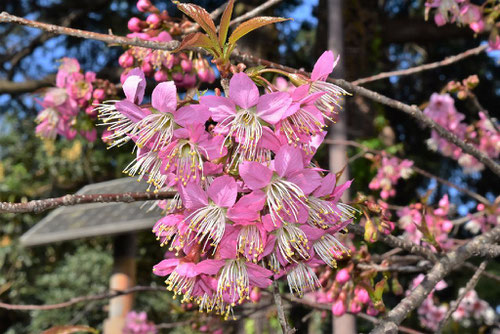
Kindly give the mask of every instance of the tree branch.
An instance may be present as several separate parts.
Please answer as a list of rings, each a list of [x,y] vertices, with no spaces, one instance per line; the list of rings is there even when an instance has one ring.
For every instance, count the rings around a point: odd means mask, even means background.
[[[485,44],[465,51],[456,55],[447,57],[443,60],[427,64],[417,66],[406,69],[387,72],[383,72],[376,75],[358,79],[352,82],[352,84],[357,85],[361,85],[366,83],[391,77],[396,76],[404,76],[433,69],[441,67],[450,65],[454,63],[462,60],[474,55],[477,55],[483,52],[489,47]]]
[[[450,132],[426,115],[416,106],[411,106],[399,101],[359,86],[357,86],[343,79],[334,79],[330,77],[327,81],[336,84],[342,88],[365,97],[372,100],[403,112],[407,114],[418,121],[427,128],[435,130],[438,134],[449,142],[454,144],[459,147],[465,152],[473,156],[493,171],[496,175],[500,176],[500,165],[477,148],[463,141],[454,134]],[[233,53],[235,59],[239,59],[240,61],[257,65],[261,65],[282,70],[287,72],[299,74],[310,77],[310,73],[279,64],[266,60],[255,57],[249,54],[244,54],[236,50]]]
[[[371,333],[377,334],[380,333],[396,333],[399,325],[408,315],[411,311],[418,307],[434,288],[436,284],[455,268],[462,265],[468,259],[478,252],[484,245],[497,242],[500,238],[500,226],[497,226],[488,232],[482,235],[476,237],[462,246],[453,251],[446,254],[437,262],[419,286],[418,286],[394,308],[390,311],[388,315]]]
[[[50,310],[63,308],[71,306],[79,303],[113,298],[124,295],[137,292],[146,291],[163,291],[167,290],[163,287],[145,286],[136,286],[131,288],[123,290],[110,291],[103,293],[95,295],[76,297],[64,302],[54,304],[38,305],[25,305],[9,304],[0,302],[0,308],[11,310],[25,311],[40,310]]]
[[[274,5],[275,5],[281,2],[283,0],[269,0],[257,7],[238,17],[230,21],[230,26],[231,26],[244,21],[248,19],[252,18],[258,15],[262,12]]]
[[[488,263],[487,261],[483,261],[480,265],[478,269],[471,278],[466,285],[462,292],[454,302],[452,302],[445,316],[438,326],[436,333],[441,333],[444,327],[451,316],[457,309],[459,305],[467,293],[473,289],[476,285],[485,269]]]
[[[283,333],[284,334],[292,334],[296,332],[295,328],[290,328],[287,322],[283,307],[281,296],[279,290],[278,282],[275,280],[272,284],[272,291],[274,299],[277,309],[278,317]]]
[[[10,94],[14,95],[32,92],[38,89],[49,86],[54,85],[55,79],[55,75],[51,75],[39,80],[28,80],[21,82],[15,82],[7,80],[0,80],[0,94]]]
[[[66,195],[61,197],[38,200],[34,200],[24,203],[18,203],[0,202],[0,213],[39,213],[44,211],[62,206],[68,206],[89,203],[97,203],[120,202],[130,203],[130,202],[150,200],[167,199],[174,197],[177,192],[171,191],[165,191],[163,192],[131,192],[116,194],[99,194],[77,195]]]
[[[455,189],[465,194],[486,205],[491,205],[491,203],[488,199],[481,195],[466,188],[464,188],[440,177],[435,175],[420,168],[412,165],[411,169],[417,173],[426,177],[431,178],[447,186]],[[346,140],[337,140],[325,139],[323,143],[332,144],[343,145],[356,147],[367,153],[369,152],[375,154],[380,155],[383,153],[390,157],[400,158],[391,154],[377,150],[372,149],[354,141]]]

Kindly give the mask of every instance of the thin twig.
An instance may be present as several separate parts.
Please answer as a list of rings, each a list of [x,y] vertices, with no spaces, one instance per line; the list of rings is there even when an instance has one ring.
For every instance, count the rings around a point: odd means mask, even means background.
[[[36,213],[62,206],[67,206],[90,203],[97,203],[120,202],[130,203],[130,202],[150,200],[167,199],[174,197],[177,192],[171,191],[164,191],[160,192],[131,192],[115,194],[98,194],[76,195],[66,195],[61,197],[38,200],[34,200],[24,203],[18,203],[0,202],[0,213]]]
[[[377,326],[371,333],[377,334],[380,333],[396,333],[399,325],[408,315],[412,311],[421,304],[428,295],[435,287],[437,283],[453,270],[461,265],[481,249],[484,245],[494,243],[500,240],[500,225],[487,232],[474,238],[462,246],[453,251],[447,253],[438,261],[426,276],[420,285],[413,289],[410,294],[406,297],[389,312],[387,317],[377,325]]]
[[[278,282],[277,281],[273,281],[272,286],[272,291],[274,299],[277,309],[278,317],[283,333],[284,334],[291,334],[295,333],[296,330],[294,328],[290,328],[287,322],[285,313],[284,312],[282,300],[279,290]]]
[[[269,0],[257,7],[238,17],[230,21],[230,26],[239,23],[243,21],[254,17],[258,15],[262,12],[274,5],[275,5],[281,2],[283,0]]]
[[[489,272],[485,271],[483,271],[482,276],[494,280],[498,282],[500,282],[500,276],[498,276]],[[466,262],[461,266],[468,269],[474,272],[478,270],[479,268],[479,267],[467,262]]]
[[[110,291],[100,294],[95,295],[85,296],[76,297],[64,302],[54,304],[38,305],[27,305],[9,304],[0,302],[0,308],[11,310],[25,311],[40,310],[50,310],[63,308],[71,306],[79,303],[113,298],[124,295],[137,292],[148,291],[166,291],[165,287],[145,286],[137,286],[124,290]]]
[[[300,304],[309,307],[313,309],[317,309],[331,312],[332,308],[332,304],[321,303],[303,298],[298,298],[292,295],[283,295],[283,298],[290,302]],[[372,316],[368,315],[364,313],[352,313],[348,312],[348,313],[368,321],[374,324],[380,323],[380,320]],[[403,333],[412,334],[423,334],[423,333],[400,325],[399,331]]]
[[[483,152],[474,146],[463,141],[453,133],[447,130],[422,112],[418,107],[414,105],[410,106],[402,102],[388,97],[342,79],[334,79],[330,77],[326,81],[337,85],[346,90],[395,109],[402,111],[418,121],[425,127],[434,130],[443,138],[449,142],[459,147],[465,152],[473,156],[494,172],[496,175],[500,176],[500,164],[497,163]],[[311,73],[286,66],[262,59],[246,53],[242,53],[238,50],[234,50],[232,57],[248,64],[261,65],[304,76],[310,77]]]
[[[213,20],[215,20],[222,14],[226,7],[228,3],[226,2],[224,3],[216,9],[210,13],[210,18]],[[199,28],[200,26],[196,23],[194,23],[193,26],[192,26],[184,31],[185,34],[188,34],[196,32]]]
[[[383,72],[376,75],[358,79],[351,83],[355,85],[360,85],[366,83],[378,80],[395,76],[404,76],[437,68],[446,66],[462,60],[474,55],[477,55],[483,52],[489,47],[485,44],[465,51],[456,55],[447,57],[443,60],[427,64],[417,66],[406,69],[387,72]]]
[[[478,269],[471,278],[468,282],[463,290],[455,301],[451,303],[449,308],[443,319],[440,323],[436,332],[437,333],[441,333],[444,327],[453,313],[456,311],[459,305],[464,298],[466,294],[474,288],[479,280],[487,265],[489,261],[483,261],[480,265]]]
[[[488,199],[481,195],[468,189],[455,184],[451,182],[413,165],[411,169],[417,173],[426,177],[431,178],[447,186],[455,189],[469,196],[486,205],[491,205],[491,203]],[[386,152],[369,148],[361,144],[354,141],[346,140],[337,140],[325,139],[324,142],[326,144],[343,145],[356,147],[362,150],[362,152],[375,154],[380,155],[384,153],[385,154],[390,157],[400,158],[396,156]]]

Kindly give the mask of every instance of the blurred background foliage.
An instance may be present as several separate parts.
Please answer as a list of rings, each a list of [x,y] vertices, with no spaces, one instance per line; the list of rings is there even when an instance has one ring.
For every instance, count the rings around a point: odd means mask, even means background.
[[[72,193],[87,184],[117,178],[131,157],[131,146],[107,151],[103,142],[88,143],[82,140],[46,142],[34,136],[37,107],[33,97],[33,88],[28,89],[15,84],[31,81],[38,89],[51,84],[58,65],[57,60],[64,56],[77,58],[85,71],[97,71],[101,77],[117,82],[120,71],[117,60],[122,51],[121,47],[109,47],[101,42],[51,35],[31,28],[1,24],[0,29],[0,200],[17,202]],[[351,80],[385,71],[439,60],[478,45],[484,36],[473,39],[469,29],[450,25],[440,28],[424,20],[423,0],[345,0],[344,5],[344,62],[346,79]],[[44,215],[17,214],[1,214],[0,222],[0,301],[17,304],[45,304],[63,301],[72,297],[106,291],[112,263],[112,239],[106,237],[74,241],[27,249],[19,246],[18,237],[41,219]],[[498,184],[491,182],[493,175],[487,170],[479,174],[465,175],[454,161],[428,150],[424,141],[430,134],[400,112],[356,97],[347,98],[348,137],[376,149],[386,149],[415,161],[417,166],[492,198],[498,194]],[[293,21],[253,33],[242,41],[241,48],[264,58],[300,68],[310,69],[319,55],[326,47],[326,0],[287,0],[265,14],[295,17]],[[135,7],[136,0],[3,0],[0,4],[0,11],[46,22],[99,32],[125,35],[129,17],[141,15]],[[484,53],[454,65],[414,75],[371,83],[367,87],[410,104],[424,104],[433,92],[440,91],[449,80],[459,80],[477,73],[481,81],[475,92],[483,105],[495,116],[500,85],[500,70],[497,57]],[[56,324],[77,323],[100,327],[105,316],[106,301],[100,301],[52,311],[26,312],[9,312],[0,309],[0,333],[36,333]],[[453,190],[419,176],[415,176],[406,182],[400,182],[393,204],[404,205],[412,202],[429,189],[433,190],[431,201],[435,201],[447,192],[458,213],[465,214],[478,204]],[[150,319],[157,323],[183,320],[183,311],[169,294],[144,293],[136,296],[135,309],[148,312]],[[153,235],[147,231],[139,235],[138,252],[138,285],[162,284],[162,280],[151,275],[151,268],[163,255]],[[367,185],[376,172],[368,160],[358,159],[350,167],[350,175],[356,179],[352,190],[369,193]],[[477,288],[481,297],[494,304],[500,300],[500,289],[489,281]],[[255,7],[263,1],[241,0],[236,7],[237,14]],[[457,108],[470,119],[477,119],[477,112],[464,101]],[[169,1],[158,0],[153,3],[174,16],[179,14]],[[224,1],[204,0],[195,2],[210,11],[221,5]],[[306,310],[298,306],[291,311],[294,322],[298,325]],[[324,148],[319,155],[320,163],[327,165],[327,153]],[[310,319],[327,328],[329,322],[321,322],[321,316],[317,314]],[[256,326],[249,320],[239,326],[250,330]],[[442,292],[454,296],[458,290],[450,288]],[[450,278],[463,285],[465,278],[457,276]],[[499,274],[499,268],[488,267]],[[176,331],[186,332],[185,326]]]

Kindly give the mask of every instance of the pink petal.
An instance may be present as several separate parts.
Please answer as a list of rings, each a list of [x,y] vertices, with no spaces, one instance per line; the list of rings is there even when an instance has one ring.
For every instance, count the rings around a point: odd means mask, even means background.
[[[143,119],[143,118],[149,114],[145,112],[145,111],[133,103],[127,100],[123,100],[116,103],[115,106],[118,111],[128,118],[133,122],[136,123]]]
[[[213,200],[219,207],[229,207],[233,206],[236,200],[237,194],[237,187],[236,182],[232,176],[225,175],[215,179],[210,185],[207,191],[209,198]]]
[[[244,73],[238,73],[234,74],[230,81],[229,88],[229,98],[235,103],[242,108],[248,109],[254,106],[258,103],[259,99],[259,91],[257,87],[253,81]]]
[[[217,122],[222,121],[236,113],[236,107],[234,103],[229,99],[225,97],[217,96],[203,96],[200,100],[200,104],[206,106],[211,114],[212,119]]]
[[[224,137],[220,136],[216,136],[214,137],[209,137],[199,142],[198,145],[202,147],[201,153],[209,160],[213,160],[221,158],[227,154],[227,148],[223,145],[224,141]]]
[[[273,282],[268,278],[272,275],[271,271],[251,262],[247,262],[246,264],[247,266],[247,270],[249,277],[250,284],[262,288],[266,288]]]
[[[262,126],[262,136],[257,145],[258,145],[259,148],[264,148],[276,152],[279,150],[280,146],[280,142],[278,137],[273,133],[271,129],[266,126]]]
[[[263,208],[266,200],[266,194],[260,190],[256,190],[251,193],[240,198],[236,204],[230,208],[227,212],[227,218],[234,222],[245,221],[252,221],[257,220],[260,216],[260,212]]]
[[[270,232],[280,227],[281,227],[281,222],[279,221],[278,220],[276,226],[272,221],[270,213],[266,215],[261,218],[264,229],[269,232]]]
[[[218,273],[221,267],[224,266],[225,262],[224,260],[217,260],[207,259],[196,264],[196,270],[198,274],[214,275]]]
[[[179,108],[181,109],[173,112],[175,122],[180,125],[185,127],[191,124],[203,124],[210,118],[210,113],[206,107],[202,105],[190,105]]]
[[[272,93],[266,94],[260,97],[258,101],[257,108],[257,115],[262,119],[267,122],[271,124],[276,124],[282,119],[284,114],[290,106],[292,101],[291,97],[288,93],[280,92],[274,92]]]
[[[158,84],[154,89],[152,93],[152,106],[156,109],[164,113],[168,112],[173,113],[177,108],[177,92],[176,87],[173,81],[169,81],[167,82],[163,82]]]
[[[223,237],[221,241],[218,246],[217,250],[219,254],[222,259],[232,259],[236,258],[237,252],[237,240],[239,232],[239,229],[234,227],[231,225],[227,224],[225,232]]]
[[[313,241],[317,240],[327,232],[324,230],[319,228],[315,228],[304,224],[305,225],[301,225],[300,228],[306,235],[309,241]]]
[[[257,162],[243,161],[239,166],[239,172],[244,182],[249,188],[253,190],[257,190],[262,188],[269,184],[273,175],[273,171],[261,164]]]
[[[123,84],[123,89],[125,94],[128,101],[138,104],[142,103],[146,86],[146,81],[143,72],[139,69],[133,69],[128,73],[128,77]]]
[[[198,275],[197,271],[196,270],[196,264],[189,262],[183,263],[181,262],[176,268],[175,270],[179,275],[187,277],[194,277]]]
[[[268,238],[262,254],[260,255],[263,257],[269,255],[270,253],[274,251],[274,249],[276,241],[276,236],[273,234],[271,234]]]
[[[335,186],[336,182],[336,178],[335,174],[331,173],[330,173],[324,177],[320,185],[314,192],[314,196],[317,197],[321,197],[326,196],[331,194]]]
[[[334,63],[334,56],[332,51],[325,51],[320,57],[315,64],[311,75],[311,80],[314,81],[319,80],[323,80],[333,71]]]
[[[197,209],[208,205],[208,196],[199,185],[194,182],[189,182],[186,187],[181,187],[179,192],[182,200],[183,205],[188,209],[196,210]]]
[[[153,273],[156,275],[161,276],[165,276],[171,273],[176,267],[179,263],[179,259],[165,259],[160,262],[153,267]]]
[[[294,183],[301,188],[305,195],[308,195],[316,189],[320,184],[322,180],[318,172],[311,169],[306,169],[299,173],[294,174],[287,179]]]
[[[300,149],[287,145],[281,147],[281,148],[276,155],[274,163],[274,167],[279,176],[284,177],[300,171],[304,169],[302,153]]]
[[[332,194],[334,198],[333,201],[336,202],[339,200],[342,195],[350,186],[353,181],[354,180],[351,180],[347,181],[343,184],[335,187],[335,188]]]

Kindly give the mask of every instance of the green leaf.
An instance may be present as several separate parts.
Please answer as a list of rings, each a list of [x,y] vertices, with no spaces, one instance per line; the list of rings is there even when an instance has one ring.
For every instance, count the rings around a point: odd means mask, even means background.
[[[222,47],[225,43],[227,36],[229,28],[230,20],[232,15],[234,4],[234,0],[230,0],[223,13],[221,19],[219,29],[218,40],[219,38],[219,45]]]
[[[241,38],[252,31],[259,28],[270,24],[277,23],[285,21],[290,20],[290,19],[278,17],[256,17],[244,22],[237,27],[233,32],[229,38],[229,42],[234,48],[234,44]]]
[[[193,4],[188,3],[184,4],[185,3],[179,3],[178,1],[174,1],[178,8],[180,10],[191,18],[200,25],[200,26],[208,35],[214,42],[218,42],[215,25],[209,14],[204,8]]]
[[[41,333],[44,334],[67,334],[76,333],[80,332],[97,334],[98,332],[97,330],[91,327],[80,325],[65,325],[61,326],[56,326],[48,329]]]
[[[201,47],[206,49],[212,52],[218,49],[218,45],[214,45],[214,42],[206,35],[202,33],[198,32],[194,33],[188,35],[183,39],[178,48],[172,52],[178,52],[189,47]]]

